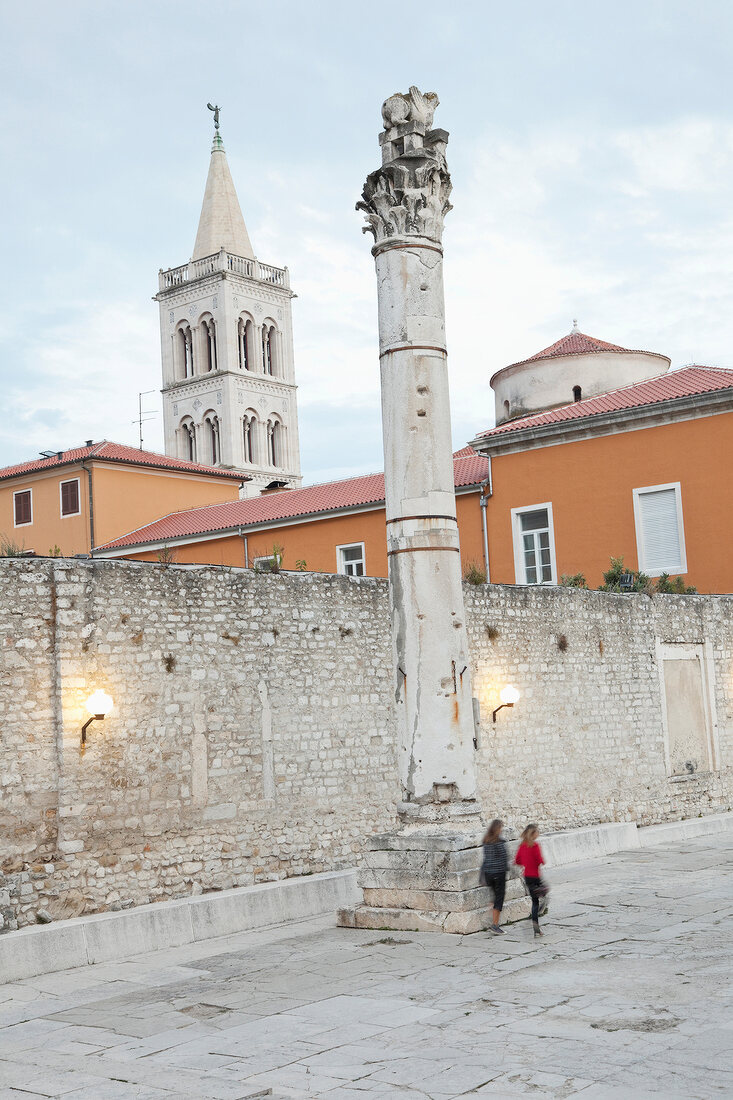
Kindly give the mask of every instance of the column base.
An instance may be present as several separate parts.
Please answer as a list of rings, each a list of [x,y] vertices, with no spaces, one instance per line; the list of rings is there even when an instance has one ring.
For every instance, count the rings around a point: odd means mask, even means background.
[[[482,858],[481,835],[473,833],[440,832],[419,829],[369,837],[363,865],[357,880],[363,891],[363,904],[338,911],[337,924],[342,927],[405,931],[431,931],[465,935],[487,929],[492,922],[492,897],[490,889],[480,885],[479,877]],[[519,878],[508,878],[502,924],[529,916],[530,904]]]

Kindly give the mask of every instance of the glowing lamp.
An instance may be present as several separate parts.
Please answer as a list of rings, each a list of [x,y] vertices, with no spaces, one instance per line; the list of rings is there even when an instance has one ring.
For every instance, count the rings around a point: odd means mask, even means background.
[[[113,699],[108,693],[98,689],[87,700],[85,704],[86,708],[90,715],[96,718],[104,718],[110,713],[113,707]]]
[[[492,712],[492,719],[495,724],[497,712],[505,707],[513,707],[520,698],[520,693],[513,685],[508,685],[500,691],[501,705]]]
[[[81,746],[83,751],[86,744],[86,732],[90,724],[96,720],[104,720],[113,708],[113,699],[109,694],[98,688],[87,700],[85,704],[87,710],[91,716],[83,726],[81,732]]]

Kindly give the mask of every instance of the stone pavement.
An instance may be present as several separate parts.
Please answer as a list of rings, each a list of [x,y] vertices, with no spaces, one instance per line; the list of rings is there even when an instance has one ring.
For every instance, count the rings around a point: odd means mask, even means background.
[[[201,1100],[237,1100],[257,1096],[367,1100],[469,1097],[581,1097],[585,1100],[657,1097],[733,1097],[733,835],[723,833],[666,848],[637,850],[552,872],[551,910],[542,940],[534,941],[527,921],[510,926],[503,937],[350,931],[322,918],[141,956],[129,961],[62,972],[0,987],[0,1097],[4,1100],[38,1097],[90,1100],[197,1098]]]

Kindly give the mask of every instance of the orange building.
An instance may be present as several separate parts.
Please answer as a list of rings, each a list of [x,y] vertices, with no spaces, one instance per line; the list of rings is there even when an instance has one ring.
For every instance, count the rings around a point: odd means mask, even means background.
[[[498,372],[492,380],[497,403],[497,424],[454,455],[457,512],[464,571],[473,562],[496,584],[558,584],[563,575],[584,574],[591,588],[600,584],[611,557],[623,557],[628,569],[639,569],[651,576],[679,576],[702,592],[733,592],[729,547],[733,541],[733,486],[727,472],[733,465],[733,371],[697,366],[671,371],[669,359],[656,353],[631,351],[574,331],[537,355]],[[165,547],[176,561],[266,567],[276,555],[284,568],[376,576],[387,576],[383,475],[377,474],[172,513],[97,547],[94,556],[155,560]],[[613,377],[628,383],[614,390],[607,385]]]
[[[338,573],[355,576],[387,576],[387,563],[383,474],[372,474],[298,489],[267,492],[258,497],[183,511],[166,516],[96,549],[94,557],[131,557],[142,560],[156,560],[164,548],[177,561],[267,568],[276,554],[283,568]],[[484,557],[481,507],[482,485],[487,475],[488,461],[467,447],[454,455],[457,512],[464,568],[472,562],[480,566]]]
[[[497,397],[497,426],[478,435],[472,445],[489,459],[492,496],[487,511],[490,580],[497,583],[557,584],[564,575],[584,574],[590,587],[598,587],[612,557],[623,557],[625,566],[656,578],[664,573],[682,578],[701,592],[733,592],[733,567],[729,549],[733,535],[733,484],[727,472],[733,462],[733,370],[693,366],[658,375],[612,391],[599,392],[583,368],[596,353],[603,357],[644,356],[576,333],[522,364],[533,376],[546,365],[537,360],[565,360],[552,382],[560,396],[564,387],[573,401],[514,418],[505,380],[492,379]],[[517,403],[525,409],[535,388],[524,379],[526,398]],[[522,396],[514,373],[515,396]]]
[[[0,538],[22,552],[43,555],[59,553],[65,556],[89,553],[94,547],[171,510],[238,499],[241,473],[200,465],[105,441],[97,443],[89,441],[85,446],[61,452],[50,452],[32,461],[0,470]]]

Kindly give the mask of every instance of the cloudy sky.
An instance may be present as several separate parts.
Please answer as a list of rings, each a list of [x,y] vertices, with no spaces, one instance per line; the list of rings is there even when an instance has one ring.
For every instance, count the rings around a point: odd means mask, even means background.
[[[727,0],[552,0],[371,1],[129,0],[119,3],[30,0],[5,8],[0,110],[5,167],[0,176],[3,248],[0,332],[4,416],[0,428],[0,465],[32,458],[41,449],[70,447],[88,438],[137,443],[137,393],[160,386],[156,271],[185,262],[192,251],[209,158],[212,125],[206,101],[222,104],[222,133],[254,250],[262,261],[291,268],[303,471],[308,482],[376,469],[382,466],[374,265],[354,207],[365,175],[379,165],[378,135],[383,98],[414,83],[441,96],[435,123],[449,130],[454,206],[444,236],[454,446],[493,423],[492,372],[559,339],[578,317],[580,330],[625,346],[665,352],[673,362],[733,366],[733,5]],[[158,392],[146,399],[158,416],[145,424],[145,446],[163,450]]]

